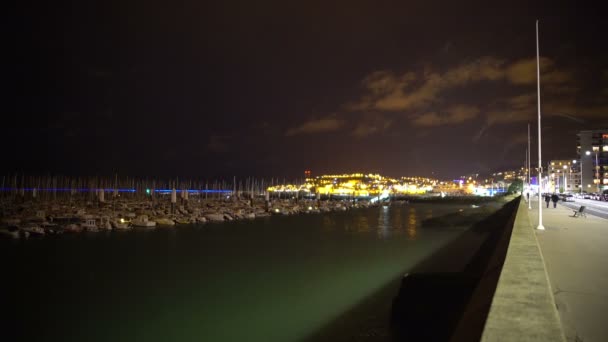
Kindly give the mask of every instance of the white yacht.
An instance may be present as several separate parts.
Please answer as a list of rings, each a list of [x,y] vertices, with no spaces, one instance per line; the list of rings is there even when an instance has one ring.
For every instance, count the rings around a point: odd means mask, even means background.
[[[88,232],[97,232],[98,230],[97,223],[96,225],[96,220],[93,218],[86,218],[81,224],[82,229]]]

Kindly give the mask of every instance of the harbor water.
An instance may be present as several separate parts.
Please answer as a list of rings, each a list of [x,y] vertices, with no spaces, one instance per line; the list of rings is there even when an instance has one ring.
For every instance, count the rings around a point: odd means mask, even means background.
[[[322,214],[272,217],[247,221],[116,232],[89,233],[34,239],[0,241],[4,269],[3,276],[5,322],[15,335],[27,340],[104,341],[297,341],[314,339],[320,331],[330,329],[336,320],[350,323],[337,326],[331,335],[348,337],[361,318],[350,311],[462,233],[463,229],[423,228],[420,220],[458,210],[458,205],[426,204],[405,204]]]

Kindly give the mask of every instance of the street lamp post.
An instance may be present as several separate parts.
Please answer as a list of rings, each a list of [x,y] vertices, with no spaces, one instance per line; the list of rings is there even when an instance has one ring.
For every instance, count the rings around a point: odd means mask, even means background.
[[[582,189],[582,178],[581,176],[581,185],[580,183],[579,188]],[[575,164],[578,162],[575,160],[573,160],[572,163]],[[581,175],[582,175],[582,169],[581,171]],[[582,164],[581,162],[581,166],[582,168]],[[582,190],[581,189],[581,193],[582,193]]]
[[[600,184],[599,179],[599,168],[598,157],[598,153],[599,149],[595,151],[595,172],[596,192],[598,193],[600,192],[599,187]]]
[[[528,210],[532,209],[532,203],[530,203],[530,194],[531,190],[530,183],[530,165],[532,162],[530,159],[530,124],[528,124],[528,152],[526,158],[527,156],[528,164]],[[539,204],[540,202],[540,196],[538,202]]]
[[[540,181],[542,178],[542,173],[541,142],[541,127],[540,92],[540,75],[539,52],[539,48],[538,25],[538,19],[536,22],[536,35],[537,69],[537,99],[538,121],[538,165],[539,171],[538,175],[539,181],[539,185],[540,187]],[[538,213],[539,219],[537,229],[539,230],[543,230],[545,229],[542,222],[542,216],[541,193],[540,188],[539,186],[538,208]]]
[[[567,166],[565,165],[563,166],[564,172],[564,192],[567,192],[567,185],[566,174]]]
[[[581,195],[583,191],[583,189],[582,191],[583,187],[583,158],[581,155]],[[586,151],[585,153],[587,156],[590,155],[590,151]]]

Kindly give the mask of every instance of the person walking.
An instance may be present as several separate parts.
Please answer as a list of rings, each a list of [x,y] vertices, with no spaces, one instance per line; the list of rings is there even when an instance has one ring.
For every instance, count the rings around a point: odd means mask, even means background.
[[[553,207],[556,208],[556,205],[559,199],[559,197],[555,192],[551,197],[551,199],[553,203]]]
[[[549,208],[549,204],[551,200],[551,196],[547,193],[546,195],[545,193],[545,197],[546,207]]]

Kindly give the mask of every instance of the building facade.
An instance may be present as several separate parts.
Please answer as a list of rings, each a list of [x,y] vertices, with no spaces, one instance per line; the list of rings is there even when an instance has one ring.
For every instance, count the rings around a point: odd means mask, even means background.
[[[550,192],[574,192],[579,191],[580,187],[580,173],[577,172],[577,167],[578,162],[574,159],[569,159],[565,160],[550,160],[547,170],[548,178],[548,187]]]
[[[579,187],[579,191],[594,192],[600,192],[608,188],[608,129],[592,130],[580,131],[577,135],[577,152],[579,159],[579,163],[578,167],[581,172],[582,190]]]

